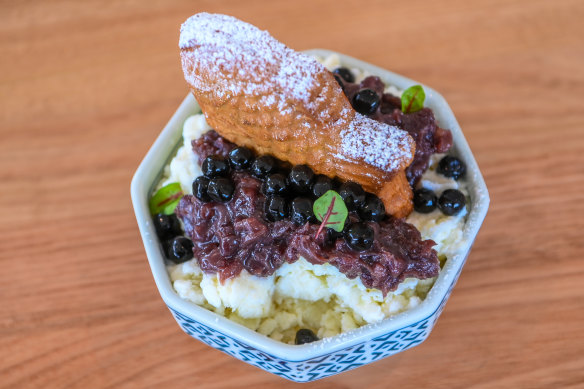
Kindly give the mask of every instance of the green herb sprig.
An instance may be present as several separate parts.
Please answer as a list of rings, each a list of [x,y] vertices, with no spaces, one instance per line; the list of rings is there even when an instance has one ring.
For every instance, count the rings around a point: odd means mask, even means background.
[[[160,213],[167,214],[172,214],[178,203],[183,196],[182,188],[179,183],[171,183],[164,186],[157,191],[151,198],[149,202],[149,208],[152,215],[155,215]]]
[[[315,238],[317,238],[325,227],[331,228],[338,232],[342,231],[344,227],[345,221],[348,216],[348,210],[341,196],[336,191],[330,190],[314,201],[313,210],[314,214],[321,224],[316,234]]]
[[[422,110],[425,98],[425,93],[423,88],[419,85],[415,85],[408,88],[402,93],[401,100],[401,104],[403,113],[410,113]]]

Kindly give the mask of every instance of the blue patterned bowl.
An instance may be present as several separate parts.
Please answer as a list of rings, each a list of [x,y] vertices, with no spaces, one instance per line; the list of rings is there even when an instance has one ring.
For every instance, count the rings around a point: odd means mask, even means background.
[[[164,168],[173,155],[181,141],[183,122],[191,115],[198,113],[200,109],[192,95],[187,96],[144,158],[133,178],[131,186],[131,195],[137,220],[153,275],[160,294],[178,323],[187,334],[215,348],[266,371],[297,382],[308,382],[353,369],[416,346],[426,339],[436,322],[457,280],[488,209],[489,198],[486,186],[472,153],[451,110],[443,97],[430,88],[424,86],[426,94],[426,106],[432,108],[440,126],[451,130],[454,138],[454,152],[466,163],[469,191],[471,199],[470,210],[464,230],[465,243],[457,255],[448,259],[438,278],[424,301],[414,308],[376,324],[371,324],[343,334],[308,344],[297,346],[285,344],[271,339],[199,306],[181,299],[174,290],[166,270],[160,246],[148,209],[148,199]],[[350,57],[338,54],[343,65],[362,69],[401,89],[417,83],[409,79]],[[325,50],[310,50],[308,54],[324,57],[335,53]]]

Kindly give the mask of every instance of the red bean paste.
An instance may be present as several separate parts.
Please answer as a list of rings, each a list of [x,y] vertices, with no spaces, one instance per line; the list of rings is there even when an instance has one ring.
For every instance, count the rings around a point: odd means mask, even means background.
[[[257,276],[269,276],[285,263],[293,263],[301,256],[314,265],[329,263],[351,279],[358,277],[366,287],[380,290],[385,294],[396,289],[399,283],[409,276],[422,279],[438,276],[439,264],[436,251],[432,248],[436,243],[431,240],[422,240],[420,232],[412,225],[403,220],[388,216],[380,222],[366,222],[373,228],[375,237],[372,247],[364,251],[356,251],[350,248],[342,237],[329,230],[316,236],[319,224],[296,225],[290,220],[272,222],[265,220],[264,209],[265,197],[261,191],[261,181],[253,177],[246,171],[236,171],[229,174],[236,187],[232,198],[228,203],[209,202],[205,204],[192,195],[183,196],[175,212],[184,224],[186,234],[194,244],[194,255],[203,271],[209,273],[218,273],[221,282],[236,276],[244,269]],[[192,143],[194,152],[198,155],[200,164],[208,155],[220,155],[225,157],[235,146],[212,130]],[[351,213],[347,222],[355,221],[358,217],[355,213]]]

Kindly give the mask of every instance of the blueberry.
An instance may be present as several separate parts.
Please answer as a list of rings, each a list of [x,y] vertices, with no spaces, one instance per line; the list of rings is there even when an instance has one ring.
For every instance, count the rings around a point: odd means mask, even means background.
[[[218,202],[228,202],[232,197],[235,188],[233,183],[230,179],[222,177],[215,177],[210,180],[208,186],[207,192],[211,200]]]
[[[448,189],[443,192],[438,200],[438,205],[441,211],[446,215],[450,216],[458,214],[465,206],[466,201],[464,196],[459,190],[453,189]]]
[[[287,178],[292,168],[292,164],[286,161],[278,160],[277,161],[277,172],[284,175]]]
[[[343,67],[339,67],[334,70],[333,73],[341,77],[344,81],[352,83],[356,80],[352,72],[347,68]]]
[[[337,239],[342,238],[343,234],[338,232],[335,230],[331,228],[326,228],[326,232],[324,238],[324,243],[325,247],[334,247],[335,243],[336,243]]]
[[[333,180],[328,177],[324,175],[317,175],[312,186],[312,194],[317,198],[321,197],[326,192],[333,189]]]
[[[337,177],[336,177],[332,180],[333,190],[336,190],[338,193],[338,190],[341,186],[344,183]]]
[[[383,202],[376,196],[367,192],[364,204],[359,208],[358,213],[362,220],[367,221],[380,222],[385,216],[385,208]]]
[[[345,220],[345,224],[343,225],[343,229],[341,232],[342,236],[348,232],[348,230],[352,224],[353,222],[357,222],[359,220],[357,219],[355,220],[351,219],[350,214],[349,217]]]
[[[362,114],[367,115],[374,113],[380,105],[380,99],[376,92],[371,89],[362,89],[354,96],[353,101],[353,106],[356,111]]]
[[[266,197],[265,210],[266,218],[270,221],[277,221],[282,220],[288,217],[288,205],[283,197],[278,196]]]
[[[303,225],[308,222],[317,222],[313,212],[313,202],[311,199],[304,197],[297,197],[292,200],[290,207],[292,209],[290,210],[291,216],[292,221],[299,225]]]
[[[252,151],[248,148],[244,147],[237,147],[230,152],[228,156],[229,161],[231,166],[234,170],[242,170],[246,169],[250,167],[252,163],[254,155]]]
[[[349,210],[356,210],[363,206],[365,202],[365,193],[361,186],[354,182],[346,182],[341,185],[338,192],[341,197],[344,201],[346,205]]]
[[[284,196],[287,191],[287,180],[285,176],[281,174],[277,173],[276,174],[272,174],[267,177],[264,182],[262,188],[264,194],[268,196],[277,195]]]
[[[219,176],[226,176],[229,172],[229,165],[228,161],[221,157],[216,155],[212,155],[205,158],[201,167],[204,176],[211,178]]]
[[[305,165],[297,165],[292,168],[288,177],[288,181],[291,189],[295,192],[300,194],[309,193],[310,191],[310,187],[314,178],[314,174],[312,170],[309,166]]]
[[[371,227],[364,223],[352,223],[347,230],[344,235],[346,241],[349,246],[353,249],[357,251],[363,251],[368,249],[372,246],[374,239],[374,232]]]
[[[199,176],[193,181],[192,188],[193,195],[198,199],[203,202],[207,202],[212,201],[208,194],[208,187],[210,179],[204,176]]]
[[[295,343],[296,345],[300,345],[313,342],[319,340],[318,338],[312,330],[308,329],[301,329],[297,331],[295,338]]]
[[[180,224],[178,218],[173,214],[169,215],[161,214],[156,214],[153,219],[155,229],[158,237],[162,240],[166,240],[178,235],[182,234]]]
[[[277,163],[276,159],[268,155],[264,155],[259,157],[252,163],[250,171],[253,176],[259,179],[262,179],[268,175],[276,172],[277,168]]]
[[[179,236],[165,242],[166,254],[168,259],[175,263],[181,263],[193,258],[193,245],[192,241],[187,238],[183,236]]]
[[[413,198],[414,210],[420,213],[430,213],[436,208],[437,204],[437,197],[435,193],[428,189],[422,188],[414,191]]]
[[[437,171],[441,174],[447,177],[454,178],[452,179],[457,180],[465,175],[466,169],[465,165],[459,158],[452,156],[446,156],[440,160]]]

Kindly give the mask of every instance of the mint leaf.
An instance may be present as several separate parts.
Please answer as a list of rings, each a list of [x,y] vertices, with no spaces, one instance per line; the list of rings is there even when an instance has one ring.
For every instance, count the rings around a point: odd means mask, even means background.
[[[178,203],[184,194],[179,183],[171,183],[159,189],[151,198],[149,202],[149,208],[152,215],[155,215],[160,213],[167,214],[172,214]]]
[[[409,113],[418,111],[422,109],[424,103],[425,97],[425,93],[421,85],[415,85],[406,89],[402,94],[401,99],[402,111],[405,113]]]
[[[348,210],[341,196],[336,191],[330,190],[314,201],[313,210],[314,214],[321,224],[316,235],[317,238],[323,228],[327,227],[333,229],[338,232],[342,231],[344,227],[345,221],[348,215]]]

